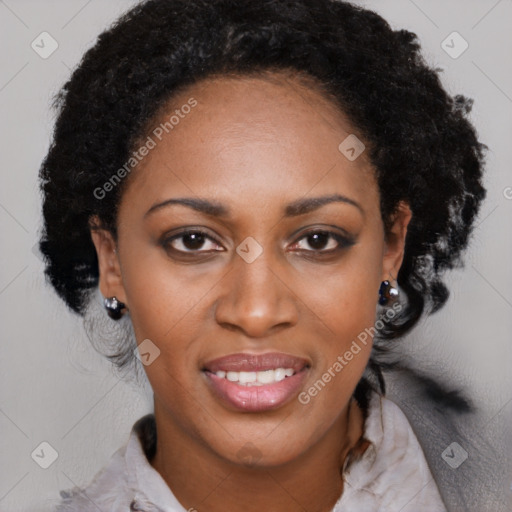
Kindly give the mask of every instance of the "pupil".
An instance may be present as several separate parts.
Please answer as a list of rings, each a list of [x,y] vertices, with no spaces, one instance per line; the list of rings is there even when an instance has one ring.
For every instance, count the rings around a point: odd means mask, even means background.
[[[198,249],[204,244],[204,235],[200,233],[193,233],[185,235],[183,242],[185,246],[189,249],[193,250]],[[189,242],[186,241],[188,240]]]
[[[308,236],[308,244],[315,249],[320,249],[324,247],[329,237],[330,236],[326,233],[316,233]],[[313,240],[313,243],[311,243],[311,240]]]

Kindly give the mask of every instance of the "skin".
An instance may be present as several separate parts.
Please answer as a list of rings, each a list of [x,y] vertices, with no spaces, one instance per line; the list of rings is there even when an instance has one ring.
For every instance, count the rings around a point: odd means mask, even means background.
[[[128,307],[138,343],[150,338],[161,353],[145,370],[153,389],[158,438],[156,457],[151,462],[184,507],[204,511],[330,511],[343,491],[340,469],[348,452],[362,436],[364,418],[351,396],[370,357],[370,342],[305,406],[296,397],[278,409],[255,413],[242,412],[224,404],[212,392],[201,369],[206,361],[234,353],[283,352],[307,359],[310,365],[302,392],[310,387],[346,352],[357,335],[374,324],[380,282],[397,274],[403,259],[404,240],[412,211],[402,202],[386,236],[379,208],[379,193],[373,169],[364,153],[352,163],[337,148],[349,134],[358,133],[322,94],[289,76],[274,74],[273,79],[220,77],[196,83],[170,103],[165,120],[192,96],[199,104],[157,145],[130,176],[120,202],[117,239],[104,229],[91,229],[100,265],[100,290],[105,297],[115,296]],[[145,216],[152,205],[178,197],[199,197],[218,201],[230,208],[231,217],[213,217],[181,205],[164,206]],[[306,214],[284,218],[284,207],[295,200],[339,193],[359,205],[334,201]],[[203,228],[210,237],[201,245],[184,236],[162,245],[163,235],[173,235],[186,227]],[[263,249],[262,254],[249,264],[235,250],[248,237],[253,237]],[[315,232],[327,230],[352,239],[353,244],[344,246],[331,237],[318,240],[307,235],[313,227]],[[257,453],[251,464],[242,461],[238,453],[249,446]],[[195,252],[195,256],[180,256],[179,251]],[[342,247],[327,256],[321,252]]]

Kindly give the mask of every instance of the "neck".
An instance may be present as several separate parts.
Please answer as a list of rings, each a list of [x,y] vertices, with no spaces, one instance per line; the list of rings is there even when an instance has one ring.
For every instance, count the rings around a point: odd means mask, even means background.
[[[348,454],[358,443],[363,434],[364,420],[362,412],[353,398],[323,437],[313,446],[296,458],[283,465],[271,467],[249,467],[236,464],[221,457],[177,427],[155,403],[155,416],[157,428],[157,450],[151,464],[161,475],[180,503],[188,510],[218,512],[227,510],[235,512],[254,512],[264,510],[271,512],[295,512],[307,510],[311,512],[330,512],[343,492],[341,469]]]

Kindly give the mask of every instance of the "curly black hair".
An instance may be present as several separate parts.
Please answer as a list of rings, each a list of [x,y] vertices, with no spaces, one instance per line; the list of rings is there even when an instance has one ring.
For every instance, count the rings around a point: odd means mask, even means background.
[[[439,69],[430,68],[422,57],[416,34],[405,30],[394,30],[379,14],[344,1],[326,0],[147,0],[136,5],[102,33],[57,95],[53,104],[58,113],[51,145],[40,171],[45,226],[39,246],[46,260],[46,277],[73,311],[83,314],[91,289],[98,284],[98,261],[89,230],[89,219],[95,214],[115,236],[117,208],[127,179],[102,199],[93,193],[122,167],[151,123],[173,96],[200,80],[217,75],[241,77],[279,71],[308,78],[336,107],[340,108],[364,140],[380,189],[382,219],[387,227],[400,201],[408,202],[413,214],[406,238],[405,257],[397,279],[406,303],[402,314],[387,320],[379,335],[384,340],[402,336],[412,328],[423,314],[430,314],[444,305],[449,293],[441,278],[444,270],[462,265],[461,257],[485,192],[482,183],[485,144],[479,143],[475,129],[468,118],[473,101],[461,95],[449,96],[439,80]]]

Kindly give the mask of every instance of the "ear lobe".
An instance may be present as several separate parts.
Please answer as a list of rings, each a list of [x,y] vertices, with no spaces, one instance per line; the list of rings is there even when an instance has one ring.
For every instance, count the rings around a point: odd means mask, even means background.
[[[102,294],[105,298],[114,297],[128,306],[126,300],[119,261],[119,257],[116,251],[116,243],[112,234],[109,230],[101,227],[101,221],[95,216],[90,219],[89,223],[91,238],[96,250],[98,260],[99,272],[99,287]]]
[[[390,275],[395,280],[403,261],[406,237],[408,226],[412,217],[412,213],[408,204],[404,201],[400,201],[392,220],[391,226],[386,236],[386,246],[383,258],[383,273],[382,280],[389,279]]]

